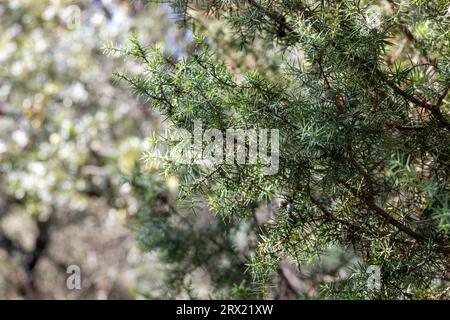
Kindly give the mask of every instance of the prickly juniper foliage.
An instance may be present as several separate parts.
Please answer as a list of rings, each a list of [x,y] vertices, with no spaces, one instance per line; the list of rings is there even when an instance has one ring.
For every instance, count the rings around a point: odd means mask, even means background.
[[[225,223],[236,224],[251,220],[260,204],[280,199],[282,204],[275,210],[273,222],[258,227],[258,244],[247,262],[252,279],[264,290],[285,259],[300,267],[332,246],[353,250],[361,260],[354,274],[347,280],[323,287],[322,296],[348,298],[445,298],[448,293],[450,242],[449,238],[450,218],[449,187],[450,155],[448,90],[450,79],[450,20],[447,1],[356,1],[278,1],[251,0],[247,1],[172,1],[188,26],[196,26],[196,18],[203,13],[226,24],[243,53],[258,42],[273,48],[279,69],[269,75],[257,68],[245,73],[236,72],[216,53],[207,33],[195,36],[192,50],[185,58],[177,59],[153,46],[143,45],[133,38],[130,48],[110,48],[111,52],[121,53],[141,60],[144,69],[140,75],[118,74],[119,78],[127,80],[137,94],[167,117],[174,127],[192,130],[195,121],[201,121],[206,128],[278,129],[280,138],[279,153],[279,169],[275,175],[264,175],[260,165],[223,164],[212,166],[165,164],[166,173],[179,174],[183,183],[183,199],[197,199],[202,196],[207,199],[210,213],[222,218]],[[381,288],[368,291],[366,270],[369,265],[381,266]],[[301,52],[300,57],[293,57],[294,52]]]

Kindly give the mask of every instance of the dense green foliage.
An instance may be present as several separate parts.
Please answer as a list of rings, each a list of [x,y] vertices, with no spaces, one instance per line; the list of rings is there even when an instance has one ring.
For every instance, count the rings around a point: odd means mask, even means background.
[[[230,296],[245,298],[258,296],[255,288],[251,289],[251,280],[250,275],[244,273],[246,261],[245,257],[249,248],[245,247],[239,249],[235,241],[237,235],[243,227],[245,231],[253,226],[243,224],[239,226],[225,223],[219,219],[209,216],[201,206],[197,206],[196,216],[192,216],[192,210],[183,210],[172,205],[171,192],[156,177],[142,175],[138,169],[127,181],[133,188],[135,194],[140,196],[143,203],[140,207],[133,225],[138,235],[138,241],[144,250],[154,250],[159,249],[161,262],[164,263],[166,278],[160,295],[156,296],[149,291],[149,297],[158,298],[176,298],[178,294],[185,293],[191,298],[197,297],[189,277],[194,272],[202,269],[202,274],[206,275],[214,285],[214,292],[209,293],[211,297],[217,298]]]
[[[133,39],[131,47],[111,49],[142,60],[144,72],[134,75],[118,74],[119,78],[127,80],[136,92],[167,116],[174,127],[192,129],[194,121],[201,120],[206,128],[275,128],[280,130],[280,168],[276,175],[263,175],[260,166],[222,164],[212,167],[166,162],[164,172],[181,176],[183,197],[195,201],[201,193],[209,200],[209,210],[228,223],[236,225],[250,220],[261,203],[282,199],[273,222],[262,226],[257,252],[250,256],[249,266],[252,275],[263,289],[285,258],[300,267],[333,245],[354,250],[360,258],[359,268],[352,278],[324,288],[324,296],[348,298],[444,298],[448,292],[449,234],[450,219],[449,200],[449,125],[448,84],[450,79],[449,58],[449,22],[447,1],[383,1],[372,3],[361,1],[251,1],[208,1],[192,4],[174,0],[187,25],[196,25],[195,12],[206,12],[231,28],[235,41],[244,52],[258,41],[272,46],[282,59],[274,76],[257,69],[241,74],[232,71],[211,48],[210,40],[204,35],[197,35],[194,40],[195,50],[185,59],[174,60],[170,54],[144,45]],[[381,265],[381,290],[367,290],[365,270],[368,265]],[[176,235],[168,232],[166,250],[186,250],[184,242],[172,248]],[[304,57],[293,57],[294,49],[301,51]],[[155,225],[143,223],[143,230],[151,230]],[[268,56],[266,66],[273,62]]]

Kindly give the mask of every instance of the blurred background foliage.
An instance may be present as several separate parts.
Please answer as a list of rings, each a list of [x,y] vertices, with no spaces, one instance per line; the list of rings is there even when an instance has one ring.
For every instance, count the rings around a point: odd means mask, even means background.
[[[129,185],[123,183],[121,176],[130,174],[145,147],[145,139],[151,127],[157,128],[160,120],[137,102],[128,91],[112,82],[111,73],[119,67],[118,61],[102,55],[101,45],[107,42],[125,42],[133,30],[149,41],[183,45],[183,36],[167,18],[167,8],[160,6],[144,6],[139,2],[120,1],[18,0],[0,0],[0,298],[129,298],[138,296],[139,276],[150,280],[157,267],[152,256],[146,256],[138,251],[130,233],[124,226],[128,216],[138,212],[138,202]],[[66,267],[72,263],[82,268],[84,290],[70,292],[65,287]],[[130,64],[125,66],[120,63],[120,67],[132,69],[138,66]]]

